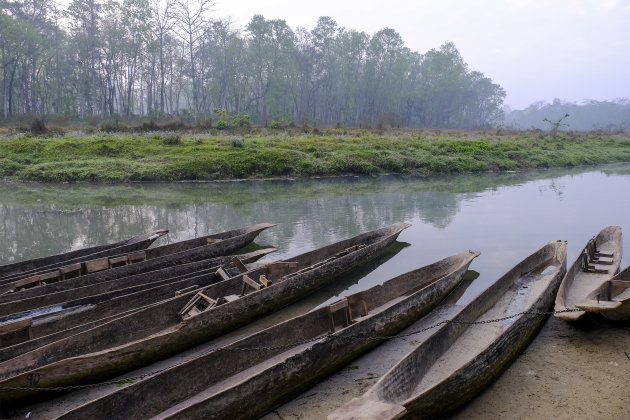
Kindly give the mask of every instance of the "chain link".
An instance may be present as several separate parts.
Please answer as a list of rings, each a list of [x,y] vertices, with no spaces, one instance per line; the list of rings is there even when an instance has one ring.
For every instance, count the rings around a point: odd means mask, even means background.
[[[558,311],[539,312],[526,311],[503,317],[489,320],[479,321],[459,321],[447,319],[421,329],[405,333],[389,336],[334,336],[332,332],[328,333],[327,338],[332,339],[337,339],[349,341],[354,340],[374,340],[383,341],[392,339],[409,337],[438,327],[449,323],[454,324],[477,325],[504,321],[513,318],[525,315],[540,316],[546,316],[561,313],[582,311],[580,309],[567,309]],[[0,386],[0,391],[71,391],[98,387],[112,385],[122,386],[127,383],[133,383],[147,377],[156,375],[169,369],[175,368],[188,362],[193,359],[188,359],[174,365],[139,375],[118,380],[88,384],[53,387],[6,387]],[[202,357],[212,352],[221,351],[268,351],[288,349],[320,340],[322,335],[310,339],[283,345],[260,347],[243,348],[239,347],[223,347],[213,348],[193,357],[196,358]]]

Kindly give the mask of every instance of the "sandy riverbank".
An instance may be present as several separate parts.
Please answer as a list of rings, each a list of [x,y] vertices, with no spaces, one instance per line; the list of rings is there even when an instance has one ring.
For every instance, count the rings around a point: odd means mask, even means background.
[[[545,419],[549,418],[566,419],[624,419],[630,411],[630,324],[613,325],[603,322],[592,322],[576,327],[552,317],[547,320],[538,336],[508,369],[489,387],[472,401],[448,418],[455,419]],[[324,419],[328,413],[353,398],[362,394],[376,381],[390,361],[375,359],[374,355],[368,354],[357,360],[341,371],[263,418],[264,420],[315,419]]]

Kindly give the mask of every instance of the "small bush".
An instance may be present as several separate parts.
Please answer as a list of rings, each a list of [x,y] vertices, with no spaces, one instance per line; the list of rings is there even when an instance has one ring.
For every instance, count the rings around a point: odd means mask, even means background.
[[[169,135],[164,137],[162,140],[163,144],[166,145],[172,146],[173,145],[179,145],[181,142],[181,138],[179,135],[173,134],[174,135]]]
[[[217,121],[216,129],[223,130],[228,128],[228,123],[221,119]]]
[[[14,161],[9,159],[1,158],[0,161],[0,177],[9,176],[14,174],[24,166]]]
[[[233,147],[243,147],[244,145],[244,140],[240,138],[235,138],[231,140],[230,145]]]
[[[277,122],[274,120],[272,120],[270,126],[271,129],[278,129],[280,128],[278,122]]]
[[[49,132],[48,128],[45,125],[43,121],[39,118],[35,118],[31,123],[30,128],[31,133],[35,135],[39,135],[48,134]]]
[[[232,117],[232,123],[234,126],[243,127],[249,127],[251,124],[251,119],[250,115],[244,113],[240,113],[235,115]]]

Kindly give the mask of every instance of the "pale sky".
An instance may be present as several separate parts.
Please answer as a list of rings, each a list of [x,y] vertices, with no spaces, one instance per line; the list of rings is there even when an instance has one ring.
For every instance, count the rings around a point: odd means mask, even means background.
[[[232,18],[236,28],[244,28],[254,14],[261,14],[267,19],[284,19],[293,30],[298,26],[311,30],[320,16],[331,16],[339,26],[372,34],[388,26],[400,33],[408,48],[423,53],[448,41],[454,42],[470,69],[481,71],[507,91],[506,103],[514,109],[521,109],[540,99],[549,102],[556,98],[579,103],[585,99],[606,100],[622,97],[630,98],[630,0],[388,0],[317,0],[311,1],[289,0],[215,0],[212,15],[216,18]]]

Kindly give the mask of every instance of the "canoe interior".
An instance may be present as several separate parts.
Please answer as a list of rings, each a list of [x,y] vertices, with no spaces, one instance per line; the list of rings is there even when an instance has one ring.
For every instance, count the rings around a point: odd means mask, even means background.
[[[619,273],[610,280],[606,281],[597,289],[591,292],[586,298],[579,302],[576,306],[588,312],[598,313],[611,320],[618,321],[630,320],[630,267],[628,267]]]
[[[619,226],[609,226],[601,230],[594,239],[596,250],[613,257],[602,257],[599,262],[590,257],[588,244],[580,253],[573,264],[569,267],[556,296],[555,311],[561,311],[568,309],[575,309],[577,304],[587,297],[592,291],[597,289],[606,281],[612,278],[618,272],[622,256],[622,232]],[[569,321],[577,321],[585,315],[584,311],[556,313],[556,317]],[[586,269],[587,265],[593,267],[595,271]]]
[[[123,411],[128,415],[168,417],[176,412],[178,416],[209,415],[213,418],[231,418],[235,416],[253,417],[295,394],[295,390],[306,386],[319,376],[318,372],[334,370],[347,361],[349,353],[353,358],[376,344],[367,340],[342,340],[336,343],[334,337],[361,336],[370,330],[374,335],[393,332],[391,318],[406,318],[401,322],[408,323],[427,312],[457,286],[477,252],[467,251],[414,271],[401,275],[382,284],[346,297],[338,301],[269,328],[226,346],[220,351],[210,351],[197,358],[159,374],[155,377],[119,390],[109,395],[77,409],[68,418],[85,418],[101,413],[108,415]],[[248,401],[250,395],[266,392],[267,396],[262,402]],[[162,389],[164,383],[177,383],[178,387],[166,393]],[[402,304],[406,300],[417,308],[411,310]],[[405,326],[398,322],[395,328],[399,329]],[[400,313],[391,315],[397,307]]]

